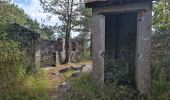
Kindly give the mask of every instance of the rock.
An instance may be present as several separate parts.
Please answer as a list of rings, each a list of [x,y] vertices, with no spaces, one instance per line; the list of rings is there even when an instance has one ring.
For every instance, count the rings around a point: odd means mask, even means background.
[[[69,70],[76,70],[78,68],[76,66],[73,66],[69,67]]]
[[[86,65],[84,64],[79,67],[86,67]]]
[[[75,70],[79,70],[77,68],[79,67],[74,66],[70,66],[70,67],[59,70],[59,73],[64,73],[70,70],[77,71]]]
[[[80,76],[81,74],[81,72],[79,71],[74,72],[71,76],[71,78],[76,78]]]
[[[70,90],[71,87],[70,86],[67,82],[63,82],[59,87],[60,92],[63,93],[68,92],[66,91]]]
[[[57,72],[53,72],[49,73],[49,75],[56,76],[62,76]]]
[[[92,65],[87,65],[83,68],[82,72],[85,73],[91,73],[92,69]]]
[[[78,71],[82,71],[83,69],[86,65],[82,65],[79,67],[77,67],[73,70]]]
[[[59,73],[66,73],[64,72],[68,71],[69,68],[65,68],[60,70],[59,69]]]
[[[49,73],[52,75],[56,75],[56,73]]]
[[[59,73],[64,73],[70,70],[77,71],[83,71],[84,67],[86,67],[85,63],[84,65],[79,66],[81,67],[74,66],[70,66],[70,67],[59,70]]]

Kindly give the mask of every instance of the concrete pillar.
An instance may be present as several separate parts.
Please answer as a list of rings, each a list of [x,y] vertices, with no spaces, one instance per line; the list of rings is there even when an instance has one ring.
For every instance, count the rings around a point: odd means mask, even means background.
[[[41,50],[39,48],[35,53],[35,68],[36,66],[35,70],[38,70],[41,66]]]
[[[92,71],[95,82],[97,86],[99,86],[103,84],[104,82],[104,60],[105,44],[105,16],[101,14],[99,15],[93,15],[93,21],[92,36],[92,56],[93,64],[92,62],[93,67],[93,71]]]
[[[60,64],[59,57],[59,53],[57,51],[56,53],[56,66]]]
[[[141,94],[150,94],[151,80],[151,45],[151,22],[152,14],[151,10],[146,10],[148,11],[141,11],[138,13],[137,34],[137,46],[136,63],[136,83],[137,87]]]

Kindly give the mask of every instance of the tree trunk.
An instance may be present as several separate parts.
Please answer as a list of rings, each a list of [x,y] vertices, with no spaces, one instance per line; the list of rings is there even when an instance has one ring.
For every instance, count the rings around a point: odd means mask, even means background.
[[[65,64],[69,62],[69,44],[70,36],[70,32],[68,32],[66,33],[65,42],[65,49],[66,57],[64,63]]]
[[[67,22],[66,36],[65,39],[65,49],[66,57],[64,63],[65,64],[69,62],[69,45],[70,37],[71,29],[72,19],[73,5],[73,0],[70,1],[68,0],[67,14],[68,16],[67,15],[68,18],[66,22]]]

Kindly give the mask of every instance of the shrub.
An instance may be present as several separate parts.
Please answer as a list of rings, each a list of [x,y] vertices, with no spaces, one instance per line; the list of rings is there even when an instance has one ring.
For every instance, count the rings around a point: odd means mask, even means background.
[[[169,92],[170,88],[170,82],[167,81],[166,78],[164,70],[160,70],[160,74],[159,74],[157,79],[153,79],[152,89],[151,94],[152,100],[170,100],[170,90]]]
[[[11,92],[15,91],[16,90],[12,90],[16,87],[17,87],[17,84],[14,83],[18,82],[17,83],[19,82],[21,77],[23,76],[25,67],[27,65],[23,65],[25,64],[25,60],[23,59],[25,59],[24,54],[19,51],[16,43],[12,42],[14,41],[1,40],[0,43],[0,80],[1,78],[0,82],[1,86],[0,84],[0,89],[1,89],[0,93]]]
[[[0,100],[47,100],[49,99],[49,95],[50,83],[46,78],[46,73],[43,71],[42,71],[35,73],[27,74],[26,71],[28,64],[27,58],[25,56],[24,52],[22,52],[18,49],[18,45],[12,41],[8,40],[0,40]]]
[[[70,80],[69,82],[71,85],[71,90],[65,93],[63,96],[65,100],[137,100],[140,98],[137,96],[133,95],[134,89],[129,88],[125,86],[119,86],[114,83],[110,84],[106,84],[101,87],[100,89],[96,88],[92,80],[92,79],[91,75],[89,75],[83,74],[82,76],[76,79]]]
[[[84,74],[80,77],[76,79],[69,80],[69,82],[71,85],[71,90],[63,94],[64,100],[170,100],[170,83],[165,80],[165,73],[162,71],[160,75],[158,80],[153,80],[153,82],[151,90],[151,96],[147,98],[147,97],[140,96],[137,91],[130,87],[124,86],[119,85],[119,86],[115,83],[107,84],[103,85],[100,89],[96,88],[92,80],[92,79],[91,75],[88,75]]]

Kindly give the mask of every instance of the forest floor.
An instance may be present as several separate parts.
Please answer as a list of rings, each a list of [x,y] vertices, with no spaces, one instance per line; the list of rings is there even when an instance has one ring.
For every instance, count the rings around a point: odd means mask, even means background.
[[[47,73],[48,76],[46,77],[50,80],[51,86],[50,99],[53,100],[61,100],[61,90],[59,88],[61,85],[62,84],[68,80],[69,80],[69,79],[72,75],[74,73],[78,71],[67,71],[63,73],[60,73],[60,71],[68,68],[72,66],[76,67],[77,68],[83,65],[87,65],[83,68],[82,72],[90,72],[92,69],[92,62],[90,61],[84,61],[86,62],[76,63],[71,63],[63,65],[59,65],[55,67],[42,68],[47,71],[48,75]]]

